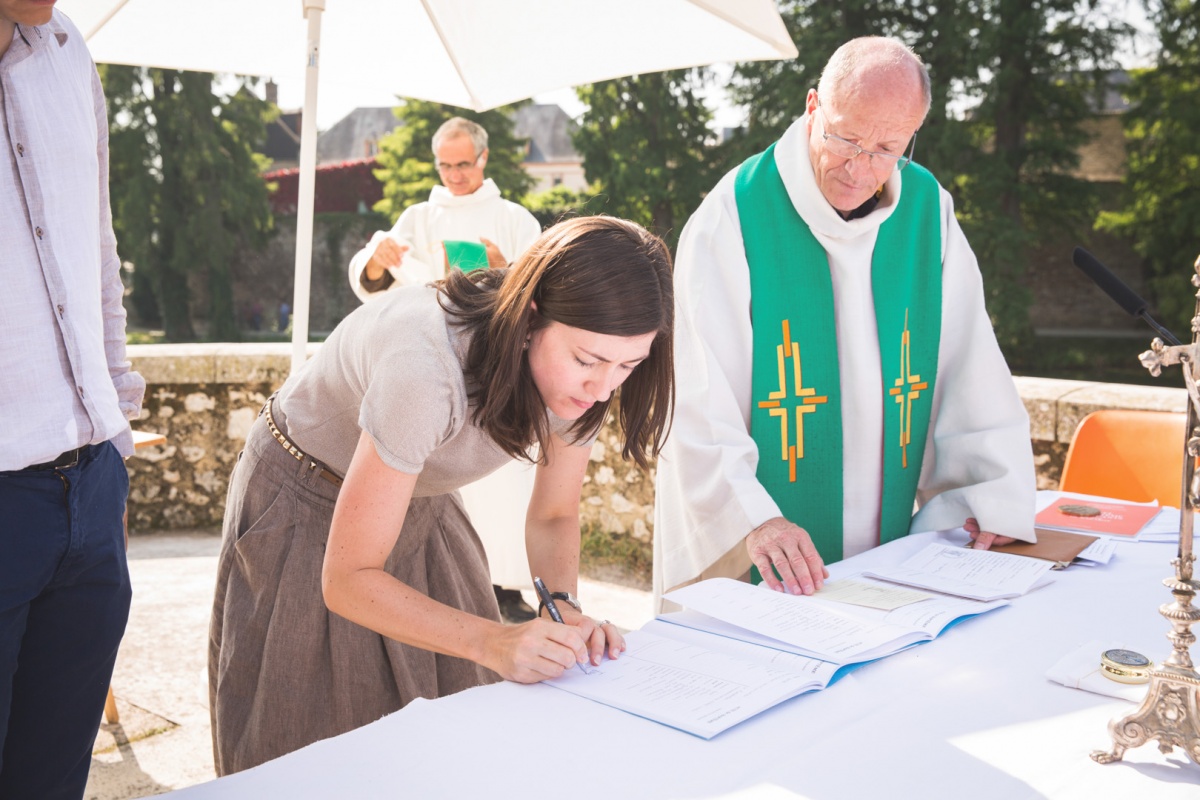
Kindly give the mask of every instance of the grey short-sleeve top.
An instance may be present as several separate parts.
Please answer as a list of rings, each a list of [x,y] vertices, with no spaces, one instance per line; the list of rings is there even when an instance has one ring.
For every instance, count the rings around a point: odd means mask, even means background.
[[[439,305],[435,288],[422,286],[401,288],[369,301],[345,317],[312,359],[286,381],[276,400],[285,417],[288,436],[299,448],[344,476],[363,430],[370,435],[382,460],[394,469],[418,476],[413,496],[429,496],[450,492],[489,474],[511,459],[490,437],[470,420],[474,405],[468,402],[464,364],[471,337]],[[550,413],[551,430],[570,441],[567,431],[571,423]]]

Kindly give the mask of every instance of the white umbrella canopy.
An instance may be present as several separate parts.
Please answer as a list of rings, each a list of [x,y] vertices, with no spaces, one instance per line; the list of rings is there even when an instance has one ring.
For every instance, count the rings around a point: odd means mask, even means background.
[[[82,31],[97,62],[288,78],[306,77],[300,164],[295,295],[293,306],[293,371],[303,362],[308,326],[318,75],[337,84],[351,79],[361,87],[483,111],[551,90],[623,76],[722,62],[792,58],[798,54],[772,0],[201,0],[59,0],[58,6]]]

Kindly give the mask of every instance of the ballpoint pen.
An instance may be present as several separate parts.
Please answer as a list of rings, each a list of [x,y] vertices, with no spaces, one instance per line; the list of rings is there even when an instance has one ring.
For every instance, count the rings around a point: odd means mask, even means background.
[[[535,589],[540,601],[547,609],[553,621],[560,624],[565,624],[560,612],[553,598],[544,583],[540,578],[535,576],[533,579]],[[576,666],[587,675],[587,671],[581,662],[576,661]]]

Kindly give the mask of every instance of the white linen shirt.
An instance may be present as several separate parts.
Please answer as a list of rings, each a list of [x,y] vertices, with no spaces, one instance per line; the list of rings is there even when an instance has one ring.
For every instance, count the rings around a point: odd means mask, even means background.
[[[684,227],[675,268],[677,400],[671,434],[657,463],[654,545],[655,596],[702,576],[740,577],[751,565],[744,543],[747,533],[782,512],[757,479],[758,449],[749,432],[753,339],[749,274],[734,191],[735,169],[721,180]],[[954,215],[951,196],[941,188],[942,318],[938,368],[931,419],[917,496],[920,509],[911,525],[914,532],[955,528],[974,515],[983,531],[1033,541],[1035,476],[1027,415],[995,338],[984,304],[983,285],[977,262]],[[776,146],[775,159],[789,199],[827,253],[832,278],[842,400],[844,556],[849,557],[878,545],[881,514],[883,423],[881,365],[870,273],[877,230],[893,211],[902,191],[902,171],[890,175],[877,208],[864,217],[846,222],[820,194],[809,157],[806,117],[791,126]]]
[[[364,301],[383,292],[368,292],[360,283],[360,276],[382,239],[389,236],[409,248],[400,265],[389,270],[395,279],[387,290],[422,284],[445,277],[443,240],[478,242],[481,236],[495,243],[507,261],[512,262],[523,254],[542,232],[536,218],[524,207],[502,198],[499,189],[492,179],[486,179],[476,191],[467,195],[454,195],[443,185],[434,186],[428,201],[411,206],[403,212],[391,230],[377,232],[366,246],[352,258],[349,267],[349,280],[354,293]]]
[[[76,447],[112,440],[123,456],[134,451],[128,420],[138,414],[145,384],[126,359],[123,291],[109,204],[108,175],[108,131],[104,96],[96,70],[79,30],[56,9],[50,22],[38,27],[20,26],[0,65],[0,261],[6,286],[0,296],[0,470],[13,470],[50,460]]]

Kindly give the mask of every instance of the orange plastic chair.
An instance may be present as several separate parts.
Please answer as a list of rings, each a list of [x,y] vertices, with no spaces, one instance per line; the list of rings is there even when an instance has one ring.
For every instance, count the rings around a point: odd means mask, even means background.
[[[1075,430],[1067,455],[1060,484],[1061,491],[1095,495],[1135,502],[1157,501],[1161,504],[1180,507],[1186,423],[1186,413],[1110,409],[1096,411],[1086,416]]]

